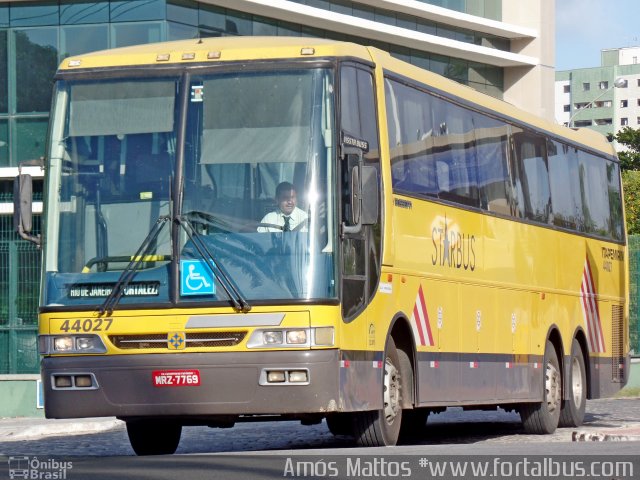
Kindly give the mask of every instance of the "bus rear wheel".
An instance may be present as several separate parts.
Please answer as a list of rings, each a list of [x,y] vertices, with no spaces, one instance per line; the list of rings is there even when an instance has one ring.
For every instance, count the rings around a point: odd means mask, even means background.
[[[176,452],[180,440],[182,428],[180,424],[158,420],[134,420],[126,422],[127,431],[130,443],[134,451],[138,456],[157,455],[169,455]]]
[[[382,409],[376,411],[358,412],[354,414],[354,435],[357,443],[362,446],[392,446],[397,444],[402,420],[402,415],[400,362],[394,340],[391,336],[388,341],[385,355],[383,385],[383,404]]]
[[[520,407],[520,413],[524,429],[527,433],[536,434],[549,434],[555,431],[559,423],[562,399],[562,383],[561,372],[557,355],[554,345],[550,341],[546,341],[545,356],[544,354],[543,390],[542,401],[538,403],[524,404]]]
[[[560,415],[559,426],[564,427],[579,427],[583,422],[585,413],[587,389],[586,378],[586,369],[582,349],[578,341],[575,338],[572,343],[571,355],[569,367],[565,378],[568,388],[568,397],[563,401]]]

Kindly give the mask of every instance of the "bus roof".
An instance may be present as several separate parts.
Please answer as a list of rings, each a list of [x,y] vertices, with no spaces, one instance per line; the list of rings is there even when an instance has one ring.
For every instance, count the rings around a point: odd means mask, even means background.
[[[339,57],[348,56],[362,58],[371,62],[371,55],[366,47],[351,43],[307,37],[263,37],[242,36],[238,37],[215,37],[148,44],[104,50],[70,57],[64,60],[59,67],[60,71],[91,68],[167,64],[216,63],[227,61],[327,57]]]
[[[214,37],[147,44],[99,51],[66,58],[59,67],[60,72],[82,69],[152,65],[163,65],[217,63],[228,61],[332,57],[351,57],[373,62],[383,68],[435,88],[492,112],[533,127],[614,156],[616,151],[603,135],[588,129],[571,129],[545,120],[507,103],[437,74],[394,58],[388,53],[373,47],[366,47],[352,43],[308,37],[284,37],[270,36],[266,37],[240,36],[236,37]]]

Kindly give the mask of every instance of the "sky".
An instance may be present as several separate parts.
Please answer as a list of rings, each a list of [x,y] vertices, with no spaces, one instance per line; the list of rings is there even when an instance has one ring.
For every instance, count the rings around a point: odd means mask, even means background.
[[[560,71],[580,68],[599,67],[601,63],[601,57],[600,53],[602,49],[640,46],[640,0],[555,0],[556,8],[556,70]]]

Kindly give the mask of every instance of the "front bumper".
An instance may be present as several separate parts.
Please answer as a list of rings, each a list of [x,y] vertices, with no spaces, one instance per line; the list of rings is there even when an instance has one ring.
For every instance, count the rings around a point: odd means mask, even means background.
[[[308,350],[301,351],[156,354],[105,356],[47,357],[43,359],[41,367],[45,399],[45,414],[47,418],[74,418],[107,416],[128,417],[153,416],[203,416],[257,414],[298,414],[336,411],[338,403],[339,350]],[[152,371],[186,369],[200,371],[200,386],[157,387],[153,385]],[[260,384],[261,373],[266,369],[307,369],[309,376],[309,384]],[[98,385],[93,389],[54,389],[52,385],[53,374],[92,375]]]

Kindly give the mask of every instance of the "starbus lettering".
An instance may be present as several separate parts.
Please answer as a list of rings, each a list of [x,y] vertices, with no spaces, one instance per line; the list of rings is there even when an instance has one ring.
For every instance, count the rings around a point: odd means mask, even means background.
[[[462,233],[454,231],[448,231],[446,225],[444,229],[435,227],[432,230],[432,240],[434,249],[431,258],[433,266],[446,266],[452,268],[474,271],[476,267],[475,240],[476,241],[475,235]]]

